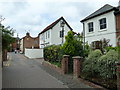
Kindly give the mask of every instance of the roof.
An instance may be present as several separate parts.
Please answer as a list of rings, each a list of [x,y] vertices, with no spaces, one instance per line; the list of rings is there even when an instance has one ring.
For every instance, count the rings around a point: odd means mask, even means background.
[[[86,19],[81,20],[81,22],[83,22],[87,20],[95,17],[103,14],[109,12],[113,10],[116,10],[117,8],[112,6],[108,4],[105,5],[90,15],[85,18]]]
[[[51,29],[61,20],[63,20],[65,23],[70,29],[71,30],[73,30],[63,17],[61,17],[55,21],[51,24],[49,25],[41,32],[38,34],[41,34],[49,30],[50,29]]]
[[[30,36],[30,32],[29,34],[19,39],[21,40],[25,38],[25,37],[29,37],[33,39],[39,38],[37,37],[39,36],[35,37]],[[27,33],[26,32],[26,34],[27,34]]]
[[[113,13],[116,15],[120,14],[120,6],[118,6],[116,12]]]

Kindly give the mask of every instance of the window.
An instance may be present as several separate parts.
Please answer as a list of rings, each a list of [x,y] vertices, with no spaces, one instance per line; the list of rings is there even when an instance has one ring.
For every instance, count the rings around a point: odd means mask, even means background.
[[[95,29],[93,27],[93,22],[89,22],[91,23],[88,23],[88,31],[91,32]]]
[[[106,22],[106,18],[103,18],[99,20],[100,25],[100,29],[104,29],[107,28]]]
[[[47,38],[47,31],[46,33],[46,40]]]
[[[64,37],[64,31],[60,31],[60,38]]]
[[[48,39],[50,36],[50,32],[48,30]]]

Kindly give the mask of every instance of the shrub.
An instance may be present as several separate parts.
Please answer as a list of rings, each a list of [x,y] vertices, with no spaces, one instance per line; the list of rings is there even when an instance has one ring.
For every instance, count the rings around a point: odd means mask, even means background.
[[[68,55],[73,56],[75,51],[74,40],[73,32],[71,31],[70,30],[65,38],[66,41],[65,42],[62,47],[62,49],[63,49],[65,54]]]
[[[44,48],[44,58],[46,61],[53,62],[60,62],[62,58],[63,54],[61,48],[61,46],[59,45],[50,45],[52,46],[48,46]]]
[[[82,36],[79,34],[75,36],[74,35],[72,31],[69,31],[66,37],[65,38],[66,40],[62,47],[62,48],[64,52],[64,54],[70,55],[71,57],[76,56],[83,56],[83,47]]]
[[[87,58],[89,54],[91,50],[92,50],[88,44],[87,42],[84,47],[83,54],[84,52],[84,59],[86,56]]]
[[[97,76],[99,72],[98,73],[98,68],[97,63],[99,58],[102,54],[103,53],[99,50],[94,50],[96,51],[92,51],[88,56],[88,59],[87,57],[83,63],[83,70],[82,70],[85,74],[86,76],[84,77],[90,77]]]
[[[116,71],[115,72],[116,68],[115,65],[115,61],[118,61],[118,53],[114,50],[110,50],[107,54],[100,57],[98,61],[99,72],[101,77],[106,79],[113,78],[115,77]]]

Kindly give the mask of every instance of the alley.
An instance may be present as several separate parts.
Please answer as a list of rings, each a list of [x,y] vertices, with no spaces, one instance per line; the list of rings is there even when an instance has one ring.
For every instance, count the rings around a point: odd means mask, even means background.
[[[39,67],[39,63],[40,65],[42,61],[34,60],[29,59],[20,54],[9,53],[10,57],[10,62],[9,60],[8,65],[6,65],[3,69],[3,85],[2,83],[3,88],[67,88],[67,86],[63,85],[64,84],[49,74],[41,68]],[[38,61],[38,63],[35,62]]]

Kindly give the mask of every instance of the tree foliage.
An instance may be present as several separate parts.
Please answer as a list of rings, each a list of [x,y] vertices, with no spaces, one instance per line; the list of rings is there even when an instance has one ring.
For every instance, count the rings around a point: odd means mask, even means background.
[[[74,56],[83,56],[83,47],[82,42],[83,44],[82,40],[82,36],[79,34],[75,36],[74,36],[72,31],[69,31],[66,37],[65,38],[66,41],[65,42],[62,47],[62,48],[64,52],[64,54],[70,55],[71,57]]]
[[[0,23],[0,32],[2,32],[2,49],[5,50],[3,49],[8,49],[8,48],[10,44],[10,43],[14,42],[14,38],[12,37],[14,32],[12,30],[8,30],[8,28],[6,28],[2,25]]]

